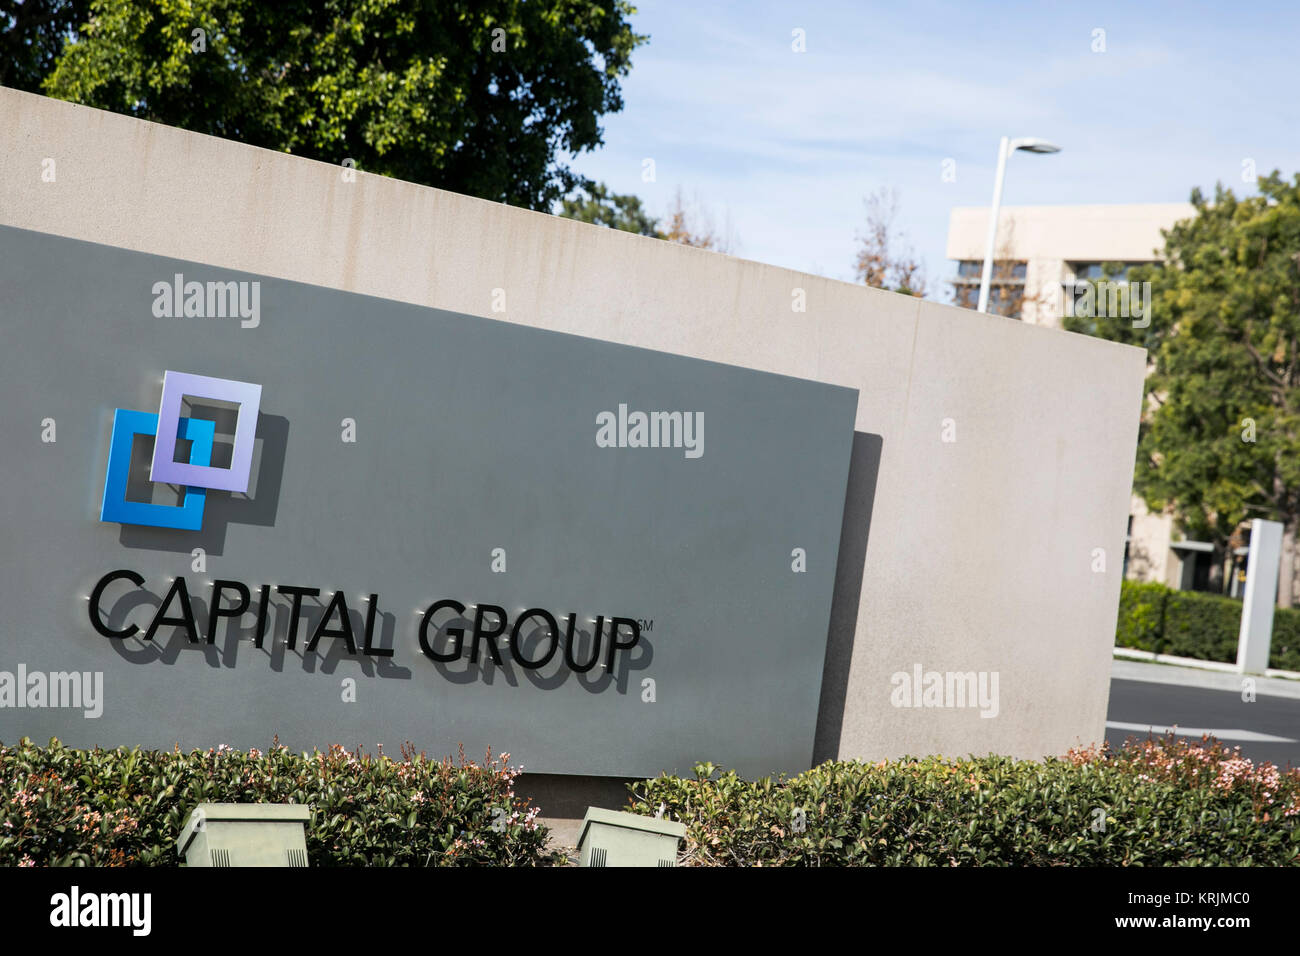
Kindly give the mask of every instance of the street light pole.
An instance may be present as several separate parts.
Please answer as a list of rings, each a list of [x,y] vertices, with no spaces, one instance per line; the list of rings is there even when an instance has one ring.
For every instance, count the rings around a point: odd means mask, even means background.
[[[986,249],[983,263],[977,311],[983,313],[987,312],[990,289],[991,276],[998,225],[998,216],[1004,179],[1009,140],[1004,136],[1000,141],[992,202],[987,230]]]
[[[1059,151],[1060,147],[1046,141],[1032,137],[1009,139],[1003,136],[1000,141],[994,188],[987,232],[986,250],[983,265],[977,311],[983,313],[987,312],[998,225],[998,219],[1007,158],[1011,152],[1018,150],[1035,153],[1054,153]]]

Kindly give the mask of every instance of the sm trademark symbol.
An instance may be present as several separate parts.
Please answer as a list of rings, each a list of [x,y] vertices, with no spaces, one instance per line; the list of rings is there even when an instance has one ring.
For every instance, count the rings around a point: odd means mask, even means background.
[[[638,624],[642,632],[653,631],[653,619],[638,619]]]

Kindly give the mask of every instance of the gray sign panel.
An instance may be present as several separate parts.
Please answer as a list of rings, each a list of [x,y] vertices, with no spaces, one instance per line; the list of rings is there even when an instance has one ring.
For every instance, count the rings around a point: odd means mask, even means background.
[[[71,744],[263,748],[276,736],[293,748],[414,744],[432,754],[507,750],[527,771],[648,776],[708,759],[752,774],[805,769],[810,763],[856,407],[854,390],[18,230],[0,227],[0,510],[0,740],[57,736]],[[183,374],[246,384],[230,405],[219,388]],[[139,423],[170,420],[160,449]],[[211,620],[215,582],[220,582],[227,615]],[[185,492],[154,475],[204,483]]]

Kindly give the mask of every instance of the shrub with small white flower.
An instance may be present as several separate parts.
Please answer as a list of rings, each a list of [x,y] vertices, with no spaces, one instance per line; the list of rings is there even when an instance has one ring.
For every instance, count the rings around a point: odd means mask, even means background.
[[[963,865],[1082,866],[1176,865],[1297,865],[1300,861],[1300,770],[1281,771],[1270,763],[1257,764],[1215,741],[1171,737],[1130,742],[1114,753],[1104,746],[1071,751],[1066,757],[1037,762],[1000,757],[903,759],[876,763],[829,762],[794,777],[748,781],[708,764],[697,765],[695,778],[664,776],[631,785],[632,811],[651,816],[661,813],[688,825],[682,864],[711,866]]]
[[[306,832],[309,859],[314,866],[398,866],[549,865],[563,860],[546,851],[547,831],[536,819],[539,810],[515,794],[514,782],[521,770],[510,766],[508,753],[478,763],[464,758],[431,759],[407,746],[399,759],[331,747],[326,753],[296,754],[276,742],[268,751],[239,751],[223,746],[208,751],[76,750],[54,740],[40,747],[25,739],[14,746],[0,745],[0,866],[120,865],[178,865],[174,842],[193,807],[202,802],[293,803],[308,805],[313,813]]]

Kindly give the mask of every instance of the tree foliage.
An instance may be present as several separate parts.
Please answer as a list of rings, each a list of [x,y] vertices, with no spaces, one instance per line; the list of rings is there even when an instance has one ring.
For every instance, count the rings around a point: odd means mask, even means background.
[[[594,182],[587,185],[572,196],[562,201],[560,215],[567,218],[651,237],[664,238],[658,230],[658,219],[647,213],[639,197],[631,194],[618,194],[611,192],[604,183]]]
[[[1132,270],[1129,282],[1151,281],[1152,303],[1149,327],[1121,315],[1067,318],[1066,327],[1147,348],[1152,362],[1135,472],[1135,488],[1155,511],[1169,507],[1187,534],[1225,546],[1240,523],[1255,516],[1282,521],[1293,545],[1300,508],[1300,175],[1289,183],[1277,172],[1258,180],[1259,195],[1240,199],[1219,185],[1211,202],[1197,189],[1190,197],[1196,214],[1165,231],[1164,264]]]
[[[691,203],[686,200],[680,187],[676,191],[666,216],[662,219],[650,215],[637,195],[612,193],[604,183],[589,183],[572,196],[562,201],[559,215],[568,218],[722,253],[733,253],[738,244],[729,223],[721,229],[715,227],[712,215],[706,205],[697,196]]]
[[[712,215],[698,195],[690,203],[685,199],[679,186],[675,193],[661,236],[668,241],[727,254],[735,252],[737,243],[729,222],[720,229],[715,226]]]
[[[635,10],[624,0],[285,0],[272,4],[242,0],[95,0],[77,41],[69,43],[44,87],[50,95],[151,120],[333,163],[351,159],[357,168],[529,208],[546,209],[583,181],[557,157],[581,153],[602,144],[601,115],[622,109],[619,79],[629,71],[632,51],[645,38],[634,33],[627,19]]]
[[[855,279],[869,286],[924,297],[927,285],[923,268],[913,249],[905,243],[905,237],[895,224],[898,212],[898,198],[895,190],[881,188],[864,200],[867,215],[866,232],[858,236],[858,250],[855,256],[854,267]]]
[[[0,0],[0,85],[29,92],[40,92],[42,81],[52,72],[66,40],[86,18],[91,0]]]

